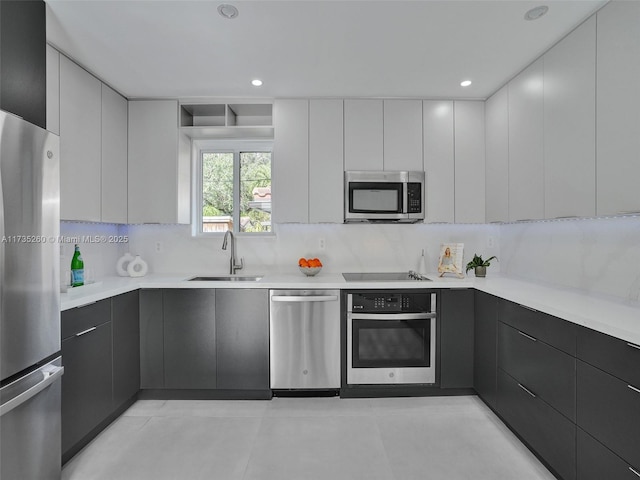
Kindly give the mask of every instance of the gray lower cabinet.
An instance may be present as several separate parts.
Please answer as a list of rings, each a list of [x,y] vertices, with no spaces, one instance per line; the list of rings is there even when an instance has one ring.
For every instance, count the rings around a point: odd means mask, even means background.
[[[498,321],[498,366],[515,379],[525,388],[538,396],[573,422],[575,422],[576,384],[575,376],[576,364],[575,358],[523,332]]]
[[[270,389],[269,376],[269,306],[268,289],[216,289],[215,294],[215,323],[217,379],[217,389],[246,390],[266,390]]]
[[[578,427],[577,432],[577,480],[637,480],[640,476],[640,469],[636,469],[623,460],[587,433]]]
[[[576,478],[576,427],[574,423],[565,417],[540,398],[528,392],[514,379],[499,368],[498,373],[498,395],[497,404],[499,413],[507,423],[544,461],[561,478],[565,480],[572,480]]]
[[[164,398],[172,397],[170,390],[201,390],[198,398],[239,397],[246,395],[257,398],[248,391],[263,391],[257,397],[266,398],[269,390],[269,313],[268,289],[203,289],[185,289],[141,290],[140,295],[140,352],[141,388],[145,390],[164,390],[164,392],[149,392],[147,396],[160,395]],[[188,392],[174,392],[182,398],[190,397]]]
[[[215,307],[216,289],[166,289],[163,293],[164,371],[164,387],[171,389],[216,389],[216,342]]]
[[[497,379],[497,333],[496,329],[497,321],[498,298],[484,292],[474,291],[474,311],[475,317],[474,340],[474,387],[479,396],[495,411],[496,405]]]
[[[440,315],[440,368],[441,373],[440,380],[440,388],[472,388],[474,383],[474,289],[447,289],[441,291],[439,309]]]
[[[110,315],[110,299],[106,299],[90,305],[69,310],[62,312],[62,357],[65,370],[62,380],[62,446],[63,458],[112,412],[112,325]]]
[[[139,297],[138,290],[113,297],[111,301],[112,313],[111,311],[113,342],[113,408],[116,409],[137,395],[140,388],[140,325],[138,317],[139,303]]]

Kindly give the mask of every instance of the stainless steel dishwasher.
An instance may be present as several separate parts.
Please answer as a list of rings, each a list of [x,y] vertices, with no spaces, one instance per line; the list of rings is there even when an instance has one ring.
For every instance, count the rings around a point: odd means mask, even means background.
[[[339,290],[270,290],[270,387],[276,390],[331,390],[340,388],[340,315]]]

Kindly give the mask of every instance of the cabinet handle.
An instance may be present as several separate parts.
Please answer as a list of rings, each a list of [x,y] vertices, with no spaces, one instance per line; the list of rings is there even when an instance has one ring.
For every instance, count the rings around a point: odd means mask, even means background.
[[[638,393],[640,393],[640,389],[635,387],[631,385],[628,385],[628,388]]]
[[[626,216],[640,215],[640,211],[619,211],[617,215]]]
[[[532,341],[537,342],[537,340],[536,338],[529,335],[523,332],[518,330],[518,333],[528,339]]]
[[[556,220],[569,219],[575,219],[579,218],[578,216],[574,215],[567,215],[565,216],[556,216],[555,218]]]
[[[79,337],[89,333],[97,329],[97,326],[95,326],[83,331],[76,334],[74,335],[77,337]]]
[[[638,345],[636,345],[632,343],[627,342],[627,344],[628,346],[633,348],[638,349],[640,350],[640,346]]]
[[[522,304],[517,304],[521,307],[534,312],[537,312],[537,310],[533,308]]]
[[[639,477],[640,477],[640,472],[639,472],[632,467],[630,466],[627,468],[634,474]]]
[[[522,384],[518,383],[518,386],[527,393],[534,398],[537,398],[537,396],[531,391],[524,386]]]

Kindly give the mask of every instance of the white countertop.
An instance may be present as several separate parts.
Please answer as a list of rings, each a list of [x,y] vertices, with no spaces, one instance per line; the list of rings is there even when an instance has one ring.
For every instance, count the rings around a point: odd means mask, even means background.
[[[187,281],[195,275],[151,274],[141,278],[107,277],[92,285],[83,286],[61,294],[61,309],[66,310],[141,288],[254,288],[277,289],[362,289],[445,288],[473,288],[598,331],[635,344],[640,345],[640,305],[597,296],[577,290],[547,285],[500,276],[493,276],[483,279],[472,277],[461,279],[453,277],[439,278],[436,274],[428,275],[432,282],[346,282],[340,273],[330,273],[320,272],[316,277],[306,277],[299,273],[283,274],[266,274],[259,282]]]

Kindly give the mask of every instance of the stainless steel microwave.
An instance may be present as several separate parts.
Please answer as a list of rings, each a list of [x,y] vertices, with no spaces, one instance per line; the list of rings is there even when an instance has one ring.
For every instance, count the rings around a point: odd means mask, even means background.
[[[394,222],[413,223],[425,219],[425,173],[421,171],[346,171],[344,178],[344,222]]]

